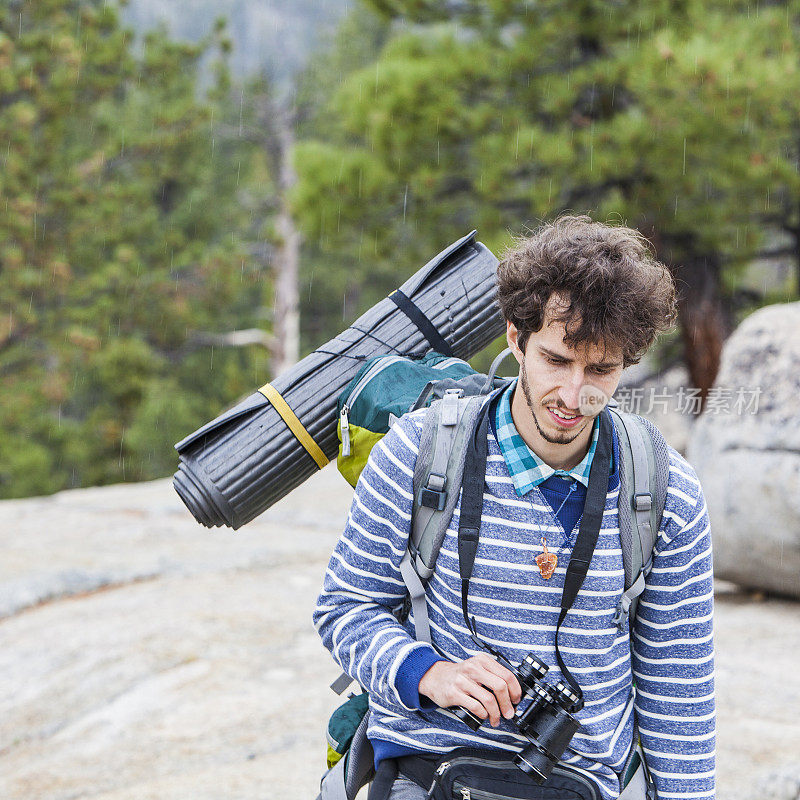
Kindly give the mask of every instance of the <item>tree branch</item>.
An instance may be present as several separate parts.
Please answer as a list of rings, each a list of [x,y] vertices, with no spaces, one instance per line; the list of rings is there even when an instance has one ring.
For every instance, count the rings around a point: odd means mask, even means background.
[[[187,344],[191,346],[220,346],[241,347],[253,345],[260,345],[270,350],[275,344],[275,336],[257,328],[252,328],[221,333],[203,332],[196,332],[190,337]]]

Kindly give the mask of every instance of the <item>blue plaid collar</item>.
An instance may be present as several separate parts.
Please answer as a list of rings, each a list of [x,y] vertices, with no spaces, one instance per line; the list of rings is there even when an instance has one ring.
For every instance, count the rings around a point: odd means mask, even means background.
[[[553,475],[564,477],[573,478],[588,488],[589,474],[599,435],[599,418],[595,420],[589,448],[586,455],[580,463],[570,470],[554,469],[541,460],[527,445],[519,434],[513,421],[511,410],[511,399],[517,383],[515,379],[501,395],[495,406],[495,424],[497,439],[517,494],[523,496]]]

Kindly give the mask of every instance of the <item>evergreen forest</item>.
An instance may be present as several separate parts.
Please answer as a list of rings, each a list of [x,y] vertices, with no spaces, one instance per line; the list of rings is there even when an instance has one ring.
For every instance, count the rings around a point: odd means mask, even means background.
[[[291,75],[276,73],[274,48],[258,70],[233,70],[236,32],[220,17],[190,42],[176,38],[167,26],[134,31],[120,6],[106,0],[6,0],[0,14],[0,499],[50,493],[67,488],[164,477],[178,464],[173,444],[348,325],[447,244],[473,229],[496,253],[537,224],[567,210],[640,228],[675,275],[680,290],[679,325],[657,352],[662,362],[684,361],[694,385],[706,392],[714,381],[724,340],[742,317],[761,305],[800,297],[800,0],[773,2],[738,0],[543,0],[354,0],[331,36],[319,36]]]

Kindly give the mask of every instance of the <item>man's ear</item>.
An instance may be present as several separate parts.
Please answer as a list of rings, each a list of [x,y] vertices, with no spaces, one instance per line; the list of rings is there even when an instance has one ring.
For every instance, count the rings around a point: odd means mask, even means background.
[[[524,356],[524,355],[518,345],[518,331],[514,324],[507,320],[507,329],[506,336],[508,344],[511,349],[514,356],[521,366]]]

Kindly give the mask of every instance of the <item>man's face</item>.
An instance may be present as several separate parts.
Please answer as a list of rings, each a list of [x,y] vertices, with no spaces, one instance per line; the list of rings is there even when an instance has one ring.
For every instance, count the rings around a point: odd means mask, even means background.
[[[609,348],[596,344],[574,348],[564,344],[565,325],[552,319],[553,302],[551,297],[542,329],[527,338],[524,355],[517,345],[517,329],[508,322],[508,341],[520,365],[520,385],[538,436],[550,445],[569,444],[585,437],[587,445],[594,419],[617,388],[623,368],[622,350]],[[595,399],[587,403],[587,396]]]

